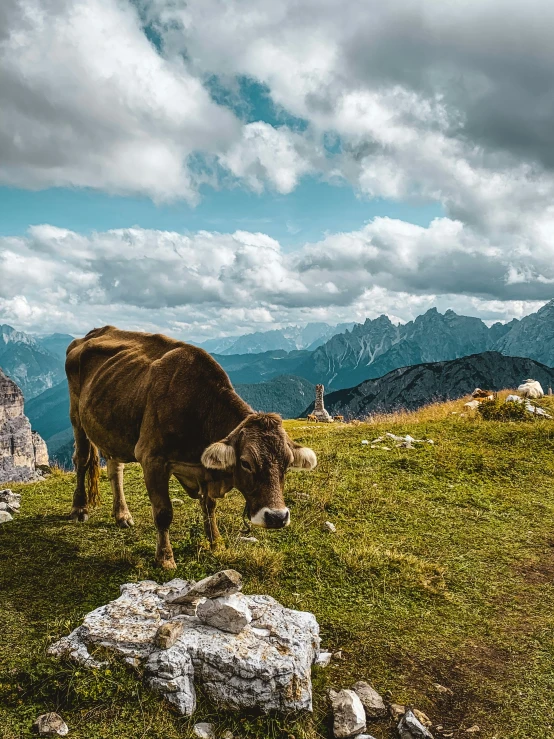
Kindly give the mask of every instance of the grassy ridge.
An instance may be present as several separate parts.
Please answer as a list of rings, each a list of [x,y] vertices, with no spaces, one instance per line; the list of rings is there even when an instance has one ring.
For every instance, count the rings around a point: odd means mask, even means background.
[[[289,607],[314,611],[321,626],[324,648],[342,649],[345,659],[314,673],[315,709],[313,716],[269,718],[218,713],[202,700],[194,720],[214,720],[219,730],[230,728],[239,737],[291,737],[311,739],[328,735],[328,713],[324,695],[325,687],[346,687],[363,678],[397,702],[414,704],[456,737],[477,723],[484,739],[540,739],[553,736],[551,698],[554,685],[554,421],[488,422],[472,415],[460,418],[463,400],[353,426],[285,423],[292,437],[315,448],[320,462],[314,473],[289,473],[286,494],[294,524],[282,533],[258,532],[258,545],[240,544],[242,497],[233,493],[220,506],[219,521],[228,547],[213,554],[205,547],[198,504],[188,500],[176,509],[172,535],[179,576],[197,578],[229,565],[244,573],[247,592],[267,592]],[[22,492],[22,512],[13,523],[0,527],[0,725],[5,739],[27,736],[37,713],[59,709],[75,738],[188,737],[193,722],[177,717],[122,666],[96,671],[58,664],[43,655],[48,642],[76,627],[85,613],[117,596],[121,582],[172,577],[153,568],[154,530],[139,467],[126,467],[127,498],[137,526],[129,531],[118,531],[111,521],[107,479],[102,481],[105,503],[85,526],[67,521],[74,475],[56,475],[38,484],[12,487]],[[436,441],[413,449],[376,450],[360,444],[389,430]],[[388,721],[372,724],[369,731],[379,739],[395,735]],[[336,535],[323,529],[326,519],[337,525]],[[172,495],[186,499],[177,483],[172,483]],[[433,683],[448,687],[453,694],[438,692]]]

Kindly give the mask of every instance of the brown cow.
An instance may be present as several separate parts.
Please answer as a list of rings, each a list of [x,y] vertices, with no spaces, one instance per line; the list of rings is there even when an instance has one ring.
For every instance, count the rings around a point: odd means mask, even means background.
[[[134,524],[123,494],[123,463],[137,461],[141,464],[158,534],[156,563],[165,568],[176,567],[168,533],[172,518],[172,507],[169,496],[169,480],[172,473],[191,497],[201,499],[206,535],[212,543],[219,537],[215,516],[216,500],[236,486],[247,500],[245,510],[252,524],[275,529],[289,525],[290,514],[283,497],[285,472],[291,467],[311,469],[318,463],[314,452],[293,442],[286,434],[279,416],[269,413],[256,413],[237,395],[224,371],[210,355],[201,349],[159,334],[122,331],[107,325],[71,342],[67,350],[66,369],[70,394],[70,415],[75,437],[74,461],[77,479],[71,516],[76,521],[87,521],[89,508],[98,502],[99,449],[105,458],[114,499],[113,511],[117,524],[123,528]]]

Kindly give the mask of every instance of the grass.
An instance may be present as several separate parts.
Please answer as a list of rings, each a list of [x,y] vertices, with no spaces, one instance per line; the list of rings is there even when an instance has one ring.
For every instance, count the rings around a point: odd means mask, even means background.
[[[227,547],[214,553],[205,547],[198,504],[188,500],[175,482],[171,493],[185,501],[176,508],[172,533],[178,576],[196,579],[230,565],[244,574],[247,592],[268,592],[289,607],[313,611],[320,622],[324,648],[343,651],[344,659],[314,672],[315,709],[312,716],[265,717],[221,713],[202,699],[193,721],[177,716],[119,663],[102,670],[87,670],[46,658],[45,646],[78,625],[85,613],[117,596],[122,582],[173,577],[153,568],[154,534],[150,510],[139,467],[128,465],[125,475],[127,498],[137,526],[122,532],[111,521],[107,479],[101,481],[105,504],[82,526],[67,520],[75,476],[58,473],[37,484],[11,486],[22,494],[22,512],[13,523],[0,526],[0,734],[6,739],[26,737],[37,714],[56,709],[65,718],[75,739],[189,738],[194,721],[208,720],[244,739],[258,737],[309,739],[330,736],[326,688],[348,687],[363,678],[394,702],[411,704],[428,714],[443,730],[432,729],[435,736],[476,736],[485,739],[540,739],[554,736],[551,696],[554,688],[554,421],[486,421],[473,412],[462,416],[464,399],[353,426],[285,422],[291,437],[316,449],[320,463],[313,473],[290,472],[285,493],[294,522],[285,532],[258,532],[258,545],[240,543],[242,497],[234,492],[220,505],[219,520]],[[360,444],[387,431],[435,440],[435,444],[387,451]],[[394,724],[385,720],[367,727],[377,739],[395,737]],[[337,525],[335,535],[323,528],[327,519]],[[474,724],[481,728],[478,734],[464,734]],[[439,692],[436,683],[452,692]]]

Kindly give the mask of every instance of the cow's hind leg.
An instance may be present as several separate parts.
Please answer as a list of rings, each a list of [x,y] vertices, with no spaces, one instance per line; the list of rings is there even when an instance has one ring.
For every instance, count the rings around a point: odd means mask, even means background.
[[[74,432],[75,444],[73,459],[76,476],[76,485],[73,498],[73,502],[70,517],[75,521],[83,522],[88,520],[87,493],[86,495],[85,479],[90,457],[92,452],[92,446],[77,418],[72,417],[72,423]]]
[[[155,561],[156,565],[166,569],[174,569],[176,566],[169,537],[169,530],[173,516],[173,510],[169,495],[169,471],[168,466],[163,459],[152,457],[140,459],[144,474],[145,483],[152,506],[153,516],[157,531],[157,544]]]
[[[134,524],[131,514],[128,508],[124,494],[123,485],[123,476],[124,464],[108,458],[107,463],[107,472],[111,485],[113,497],[113,514],[118,526],[122,528],[128,528]]]

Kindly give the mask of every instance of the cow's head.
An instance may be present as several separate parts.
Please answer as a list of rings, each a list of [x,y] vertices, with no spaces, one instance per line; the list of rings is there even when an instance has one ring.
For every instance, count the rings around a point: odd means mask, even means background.
[[[252,413],[224,439],[209,446],[202,454],[201,461],[206,468],[224,470],[233,475],[234,486],[242,492],[246,501],[246,509],[250,520],[254,525],[276,529],[288,525],[290,521],[290,513],[284,502],[283,491],[285,474],[288,468],[313,469],[317,463],[316,455],[312,450],[294,443],[285,432],[279,415],[268,413]]]

